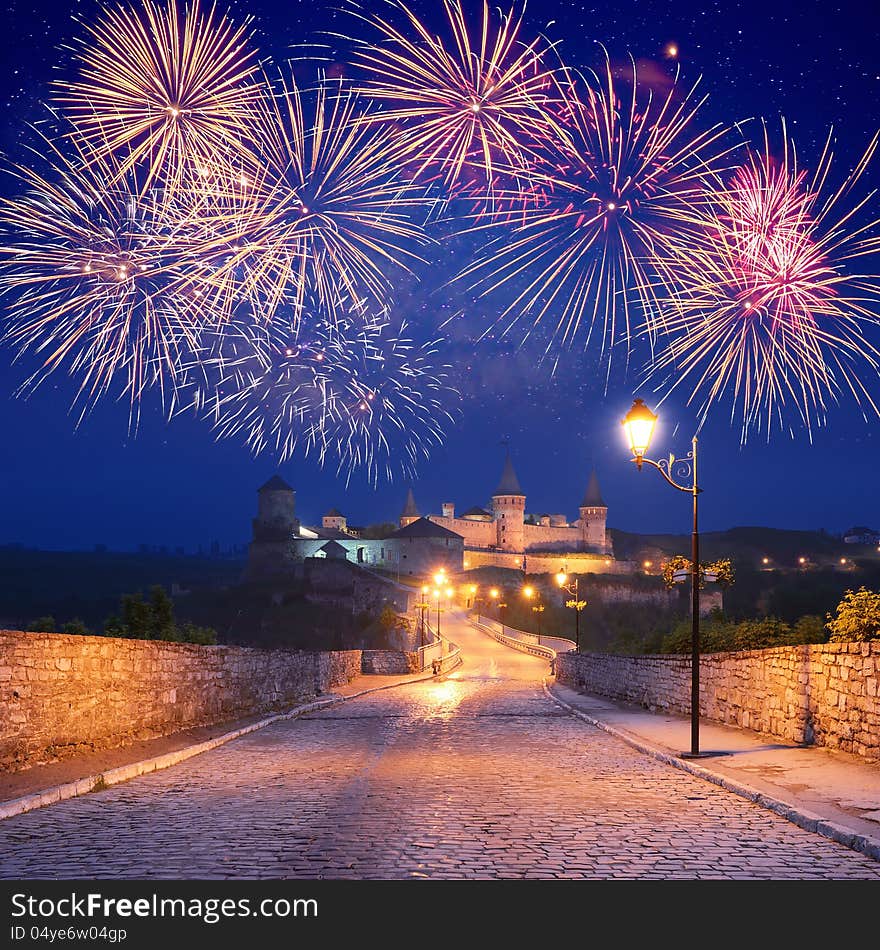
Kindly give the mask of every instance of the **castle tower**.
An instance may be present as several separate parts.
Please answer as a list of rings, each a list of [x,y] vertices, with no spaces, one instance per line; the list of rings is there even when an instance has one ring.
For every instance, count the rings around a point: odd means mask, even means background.
[[[291,541],[299,533],[300,523],[295,514],[295,491],[276,474],[258,490],[258,516],[252,520],[252,540],[249,546],[246,576],[251,579],[267,575],[282,573],[290,569]]]
[[[295,515],[295,491],[282,479],[277,474],[258,489],[258,509],[257,518],[252,520],[253,541],[287,541],[299,527],[299,521]]]
[[[492,505],[493,519],[496,524],[498,549],[502,551],[520,553],[524,551],[524,513],[526,497],[521,488],[508,452],[500,482],[492,496]]]
[[[582,538],[582,543],[585,549],[606,553],[606,530],[607,506],[603,500],[596,471],[592,470],[587,488],[579,508]]]
[[[337,508],[333,507],[322,517],[322,527],[325,529],[331,529],[338,530],[343,532],[347,532],[347,518]]]
[[[421,517],[414,498],[412,488],[409,487],[405,504],[399,518],[399,527],[403,528],[416,521]]]

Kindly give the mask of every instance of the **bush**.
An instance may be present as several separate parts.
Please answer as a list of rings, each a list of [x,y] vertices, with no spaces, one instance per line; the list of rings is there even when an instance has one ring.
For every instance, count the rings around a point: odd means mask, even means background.
[[[55,632],[56,628],[56,622],[54,617],[48,615],[36,619],[27,626],[27,631],[32,632]]]
[[[90,631],[83,622],[78,618],[74,618],[61,626],[60,631],[62,633],[72,635],[90,635]]]
[[[115,615],[106,619],[104,626],[104,635],[135,639],[171,641],[208,645],[217,644],[217,634],[214,628],[197,626],[188,622],[179,627],[174,617],[173,602],[160,584],[151,588],[150,601],[145,601],[141,593],[123,596],[121,600],[121,618]]]
[[[790,646],[808,643],[821,643],[826,641],[825,629],[820,617],[813,615],[802,616],[793,626],[776,617],[768,617],[734,622],[727,620],[717,611],[701,622],[700,637],[700,653],[725,652],[766,649],[782,646]],[[690,618],[677,624],[663,640],[660,653],[688,653],[691,649],[691,622]]]
[[[836,608],[836,617],[828,613],[826,627],[830,633],[830,642],[856,642],[880,639],[880,593],[861,587],[858,591],[846,590],[843,598]]]

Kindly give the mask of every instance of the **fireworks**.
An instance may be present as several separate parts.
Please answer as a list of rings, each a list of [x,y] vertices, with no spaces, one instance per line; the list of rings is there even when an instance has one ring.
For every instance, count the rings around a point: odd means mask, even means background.
[[[20,165],[15,172],[24,193],[2,203],[2,219],[8,236],[0,257],[0,290],[8,300],[4,341],[17,347],[19,356],[36,353],[43,361],[23,387],[30,390],[53,372],[63,369],[80,379],[78,395],[88,406],[107,392],[116,379],[134,407],[147,387],[156,382],[162,388],[176,376],[180,351],[193,342],[199,302],[188,279],[183,221],[171,222],[164,214],[164,203],[154,200],[132,173],[122,171],[123,161],[107,155],[85,164],[79,155],[65,156],[46,143],[51,157],[46,175]]]
[[[196,0],[182,13],[175,0],[162,4],[144,0],[139,10],[125,5],[107,9],[94,24],[84,23],[85,35],[71,48],[81,67],[81,78],[73,83],[56,83],[56,99],[75,126],[79,149],[97,158],[123,150],[128,158],[119,166],[122,173],[141,162],[150,169],[145,184],[149,185],[153,176],[163,176],[166,186],[175,184],[190,162],[200,162],[240,148],[245,110],[259,93],[253,78],[256,67],[246,26],[237,26],[211,8],[206,13]]]
[[[450,367],[438,362],[438,340],[420,344],[409,338],[405,324],[395,332],[388,322],[363,324],[362,319],[294,322],[278,313],[269,325],[231,322],[210,339],[194,363],[192,404],[212,421],[219,437],[241,437],[256,455],[268,450],[281,462],[297,453],[316,456],[320,463],[333,465],[349,479],[358,470],[372,483],[400,474],[412,477],[420,460],[442,443],[445,424],[455,420],[448,406],[459,398],[448,379]]]
[[[469,185],[477,175],[483,188],[493,191],[499,176],[529,179],[531,143],[548,121],[547,106],[552,88],[551,72],[545,63],[550,46],[536,39],[528,43],[520,39],[522,15],[514,6],[497,16],[483,0],[480,29],[471,33],[460,0],[443,0],[452,42],[448,46],[402,3],[392,0],[391,5],[402,13],[408,28],[399,28],[381,16],[362,17],[379,33],[376,44],[358,46],[354,61],[368,71],[363,89],[384,106],[380,119],[399,125],[399,161],[412,163],[418,176],[437,176],[448,191]]]
[[[231,281],[249,301],[256,319],[269,320],[277,307],[289,303],[297,321],[309,296],[315,294],[326,312],[332,315],[344,300],[363,300],[374,309],[381,309],[391,289],[386,270],[405,270],[417,257],[411,246],[425,241],[424,232],[410,217],[418,205],[408,186],[400,182],[387,130],[357,122],[358,98],[338,83],[323,82],[304,93],[292,82],[279,81],[276,94],[252,106],[249,124],[253,160],[240,172],[221,173],[219,189],[209,195],[201,215],[211,239],[204,255],[210,274],[207,280],[226,299]]]
[[[701,420],[715,404],[729,398],[731,421],[739,424],[743,442],[751,430],[771,432],[774,425],[785,427],[787,409],[808,431],[823,421],[828,405],[849,394],[864,409],[880,413],[864,379],[880,372],[880,352],[865,339],[865,328],[879,324],[880,284],[875,275],[847,272],[854,262],[878,249],[877,220],[850,228],[867,199],[839,207],[860,180],[879,142],[876,136],[850,176],[836,190],[826,193],[832,158],[829,137],[811,180],[800,168],[783,124],[784,149],[781,161],[775,162],[765,133],[763,152],[754,151],[705,213],[698,266],[684,265],[676,272],[680,292],[672,305],[675,314],[669,323],[670,341],[653,366],[654,376],[670,375],[663,384],[667,394],[681,386],[689,390],[689,402],[701,399]]]
[[[690,239],[693,215],[730,149],[722,142],[725,130],[720,124],[700,133],[692,124],[703,101],[696,98],[696,84],[682,93],[676,80],[660,95],[640,87],[634,62],[629,73],[630,91],[620,92],[607,56],[603,74],[582,78],[570,72],[561,86],[556,142],[538,166],[540,199],[505,221],[476,224],[476,229],[502,230],[484,255],[462,273],[483,295],[510,287],[517,293],[495,323],[505,335],[521,322],[530,324],[523,336],[540,327],[549,338],[547,345],[569,346],[580,337],[585,350],[596,333],[603,357],[620,341],[629,349],[636,325],[635,305],[652,338],[663,321],[656,294],[657,280],[666,278],[666,258]]]

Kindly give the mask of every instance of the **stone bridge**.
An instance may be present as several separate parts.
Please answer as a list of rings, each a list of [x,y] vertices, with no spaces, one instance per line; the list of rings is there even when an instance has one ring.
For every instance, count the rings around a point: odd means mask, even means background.
[[[446,676],[375,692],[267,726],[168,769],[0,821],[0,875],[4,878],[308,878],[727,878],[880,878],[880,863],[800,827],[724,789],[644,755],[611,734],[570,715],[544,690],[548,659],[507,648],[473,626],[461,613],[449,612],[442,631],[461,646],[463,663]]]

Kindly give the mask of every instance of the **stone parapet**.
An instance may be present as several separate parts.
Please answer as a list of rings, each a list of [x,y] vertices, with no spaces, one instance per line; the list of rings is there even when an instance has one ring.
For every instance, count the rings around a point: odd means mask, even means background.
[[[84,752],[117,747],[187,729],[293,707],[350,680],[361,671],[361,651],[313,652],[186,644],[104,637],[0,631],[0,770],[14,770]]]
[[[735,725],[795,742],[839,749],[871,761],[880,761],[880,699],[877,680],[880,673],[880,642],[822,644],[703,655],[700,664],[700,716],[715,721]],[[659,655],[629,656],[593,653],[567,653],[558,657],[557,674],[558,681],[580,691],[661,711],[684,715],[690,714],[691,663],[689,655]]]

